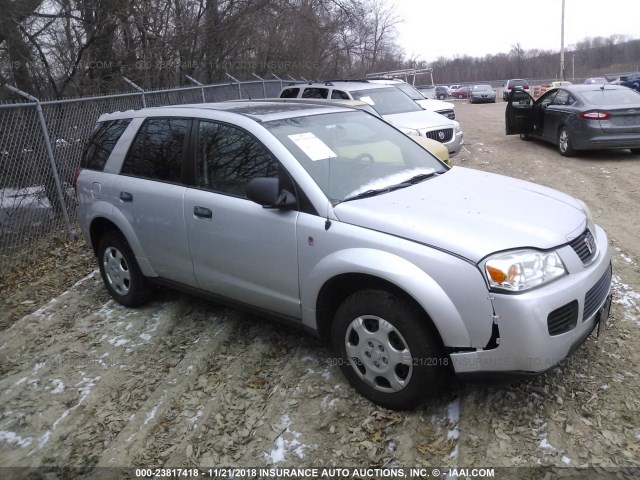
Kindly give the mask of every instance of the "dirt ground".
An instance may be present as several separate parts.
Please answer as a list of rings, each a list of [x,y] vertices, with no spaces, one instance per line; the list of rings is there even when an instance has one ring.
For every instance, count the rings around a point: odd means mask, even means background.
[[[466,147],[452,162],[456,165],[500,173],[548,185],[579,197],[590,206],[596,219],[608,233],[613,247],[614,301],[608,330],[598,340],[593,335],[566,363],[544,375],[512,385],[474,385],[451,381],[439,399],[410,412],[392,412],[371,404],[350,387],[334,364],[329,348],[305,333],[189,296],[163,290],[144,309],[127,309],[113,302],[102,285],[90,252],[83,245],[65,244],[31,271],[3,281],[0,320],[0,466],[70,466],[90,470],[97,466],[177,467],[182,466],[448,466],[452,467],[549,466],[640,466],[640,267],[640,214],[640,158],[626,151],[588,153],[569,159],[561,157],[553,146],[504,135],[504,103],[476,105],[457,100],[455,110],[465,132]]]

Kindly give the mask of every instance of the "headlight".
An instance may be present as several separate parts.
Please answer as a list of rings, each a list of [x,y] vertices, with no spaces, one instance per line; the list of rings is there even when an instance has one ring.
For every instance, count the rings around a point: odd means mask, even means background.
[[[567,273],[562,261],[556,252],[543,252],[532,250],[519,250],[493,255],[485,263],[485,271],[491,288],[515,292],[527,290],[551,281],[562,276]]]
[[[461,131],[461,127],[459,122],[455,120],[452,122],[454,122],[455,130],[456,132],[460,132]]]
[[[409,135],[416,136],[420,136],[420,134],[418,130],[407,128],[399,128],[404,134]]]
[[[579,199],[577,199],[584,211],[587,218],[587,225],[589,229],[593,232],[595,231],[593,227],[594,227],[595,224],[594,219],[592,213],[590,209],[584,202]]]

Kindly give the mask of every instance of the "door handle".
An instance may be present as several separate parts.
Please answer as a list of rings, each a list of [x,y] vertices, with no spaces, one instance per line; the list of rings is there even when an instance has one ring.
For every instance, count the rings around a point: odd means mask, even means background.
[[[203,218],[212,218],[212,211],[211,209],[199,206],[194,206],[194,214],[196,217]]]
[[[126,202],[132,202],[133,200],[133,196],[131,193],[127,192],[120,192],[119,197],[121,201]]]

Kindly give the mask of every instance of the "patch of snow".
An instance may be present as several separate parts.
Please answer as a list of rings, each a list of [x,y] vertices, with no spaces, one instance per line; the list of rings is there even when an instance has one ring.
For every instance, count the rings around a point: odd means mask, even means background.
[[[154,406],[150,412],[147,415],[143,424],[143,425],[147,425],[155,416],[159,406],[162,404],[162,400],[158,405]]]
[[[561,459],[561,460],[565,465],[569,465],[571,462],[570,458],[567,458],[569,457],[563,455]]]
[[[56,394],[62,393],[63,392],[65,387],[64,386],[63,382],[59,379],[53,379],[52,382],[54,384],[54,388],[51,392],[51,393]]]
[[[28,380],[28,377],[23,377],[15,383],[14,382],[14,386],[18,386],[22,384],[23,383]]]
[[[281,418],[281,422],[284,430],[280,436],[275,440],[276,447],[268,455],[265,451],[265,457],[271,460],[271,464],[273,464],[284,461],[287,451],[292,451],[298,458],[302,459],[306,456],[304,450],[308,448],[315,448],[303,444],[298,440],[301,434],[290,429],[291,423],[289,416],[285,413]],[[289,441],[283,437],[287,434],[293,438]]]
[[[0,442],[4,441],[10,444],[15,444],[20,447],[23,448],[30,446],[32,442],[32,437],[22,437],[18,435],[14,432],[8,431],[0,431]]]
[[[197,421],[203,414],[203,409],[202,407],[195,413],[197,414],[190,418],[189,417],[188,421],[193,431],[197,428]]]
[[[328,395],[322,399],[320,406],[324,409],[328,408],[332,409],[336,408],[337,404],[338,404],[340,399],[338,398],[334,398],[330,400]]]
[[[322,372],[322,376],[325,380],[329,380],[331,377],[331,373],[326,369]]]
[[[33,371],[36,372],[45,366],[45,362],[39,362],[41,363],[36,363],[34,366]]]
[[[556,451],[556,448],[551,445],[547,440],[546,435],[545,435],[540,442],[539,447],[540,448],[544,450],[547,450]]]
[[[40,449],[48,442],[50,438],[51,432],[50,430],[47,430],[40,438],[38,442],[38,449]]]

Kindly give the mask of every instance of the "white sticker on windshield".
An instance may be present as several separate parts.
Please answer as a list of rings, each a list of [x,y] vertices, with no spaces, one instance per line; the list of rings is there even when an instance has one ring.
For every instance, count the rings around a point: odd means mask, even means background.
[[[313,161],[316,161],[331,158],[336,158],[337,156],[322,140],[310,132],[291,135],[287,136]]]
[[[362,101],[372,106],[376,105],[375,104],[371,97],[367,96],[362,96],[364,97],[360,97],[358,100]]]

